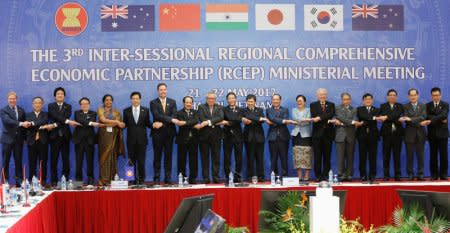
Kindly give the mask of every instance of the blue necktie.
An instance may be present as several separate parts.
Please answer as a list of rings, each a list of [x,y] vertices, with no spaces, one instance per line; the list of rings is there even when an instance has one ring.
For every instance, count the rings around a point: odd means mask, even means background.
[[[138,109],[135,107],[133,111],[133,115],[135,123],[137,124],[138,122]]]
[[[14,107],[16,106],[12,107],[12,110],[15,112],[16,120],[18,120],[18,112],[16,107]]]

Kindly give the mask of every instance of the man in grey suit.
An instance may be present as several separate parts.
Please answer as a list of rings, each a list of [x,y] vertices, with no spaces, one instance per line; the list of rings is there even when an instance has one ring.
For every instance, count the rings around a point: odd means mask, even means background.
[[[410,102],[404,105],[404,116],[398,120],[405,123],[405,140],[407,155],[407,173],[410,180],[414,180],[413,158],[415,153],[417,159],[417,180],[422,181],[424,173],[423,174],[424,162],[424,146],[426,138],[426,133],[425,128],[427,115],[426,114],[426,106],[418,101],[419,97],[419,93],[417,89],[412,88],[408,92],[408,98]]]
[[[335,138],[336,146],[336,151],[338,162],[338,172],[339,180],[344,181],[351,181],[353,174],[353,167],[356,127],[362,124],[357,121],[357,113],[355,108],[351,104],[351,96],[348,92],[341,93],[341,104],[336,109],[334,124],[336,125],[336,134]]]

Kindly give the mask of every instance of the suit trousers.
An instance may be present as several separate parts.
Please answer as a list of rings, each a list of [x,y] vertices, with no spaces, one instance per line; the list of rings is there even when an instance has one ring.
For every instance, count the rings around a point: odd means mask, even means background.
[[[157,138],[153,137],[152,142],[153,142],[154,156],[153,166],[154,172],[154,181],[160,181],[161,159],[162,161],[163,151],[164,153],[164,161],[165,181],[170,183],[171,179],[172,161],[173,141],[173,137],[169,136],[168,136],[164,138]]]
[[[347,178],[351,179],[353,176],[353,168],[354,156],[355,142],[354,140],[350,140],[346,138],[344,142],[336,142],[336,150],[338,166],[338,175],[340,179],[347,179]]]
[[[395,177],[401,177],[400,158],[402,143],[402,141],[401,136],[397,135],[386,135],[388,136],[383,136],[383,163],[384,177],[390,177],[390,165],[391,157],[393,157],[394,171]]]
[[[84,141],[75,145],[76,163],[76,173],[75,177],[77,181],[82,181],[83,179],[83,174],[82,170],[84,157],[86,157],[86,168],[87,176],[90,180],[94,178],[93,172],[94,158],[94,145],[88,143]]]
[[[318,179],[322,180],[326,180],[329,172],[331,168],[331,156],[332,140],[331,140],[327,138],[322,137],[318,138],[313,138],[314,161],[314,169],[315,177]]]
[[[406,143],[407,161],[407,172],[408,176],[414,176],[414,170],[413,166],[414,162],[414,155],[416,155],[417,161],[417,176],[423,176],[424,172],[424,143],[426,143],[422,140],[416,139],[415,142],[411,143]]]
[[[146,153],[147,145],[145,144],[131,143],[127,143],[128,156],[131,161],[133,162],[135,173],[135,181],[139,183],[143,183],[145,180],[146,174],[145,167]]]
[[[263,158],[264,152],[264,143],[252,142],[246,142],[245,144],[247,156],[247,162],[248,168],[247,175],[247,179],[251,179],[253,175],[257,174],[259,180],[264,180],[264,162]],[[256,164],[256,173],[255,172],[255,162]]]
[[[178,153],[177,160],[178,166],[178,170],[177,174],[182,173],[183,177],[188,177],[187,175],[186,168],[186,159],[190,160],[189,161],[188,163],[189,165],[189,183],[192,183],[197,178],[198,174],[198,143],[190,142],[186,143],[179,143],[177,153]]]
[[[225,175],[228,179],[228,176],[231,171],[231,162],[232,152],[234,151],[235,164],[234,177],[234,178],[239,180],[241,177],[242,165],[243,143],[241,142],[235,142],[232,140],[228,139],[224,139],[223,141],[224,159],[224,169]]]
[[[10,160],[12,155],[14,156],[15,178],[15,182],[20,185],[22,181],[23,177],[22,172],[22,159],[23,147],[22,143],[18,142],[15,142],[11,144],[7,144],[3,143],[2,147],[3,167],[4,169],[6,181],[7,180],[9,179],[9,168]]]
[[[277,140],[275,141],[269,141],[269,148],[271,160],[271,171],[274,171],[275,174],[279,176],[286,177],[288,176],[288,153],[289,141]],[[278,160],[280,160],[281,166],[281,173],[279,172],[278,165]]]
[[[220,159],[220,152],[221,140],[217,140],[215,141],[205,141],[200,143],[200,148],[202,160],[202,175],[204,180],[207,181],[210,179],[210,172],[209,174],[210,166],[210,159],[212,163],[212,175],[213,179],[219,179]]]
[[[33,176],[35,176],[39,179],[42,178],[42,184],[46,183],[47,172],[48,152],[48,144],[43,144],[39,142],[35,142],[33,145],[29,145],[28,148],[28,152],[29,174],[29,180],[31,181]],[[36,174],[36,167],[38,167],[40,171],[39,171],[42,175],[42,177],[39,176],[39,174]],[[42,169],[40,166],[42,162]]]
[[[365,177],[368,175],[370,179],[375,179],[377,173],[376,169],[377,167],[376,163],[377,159],[377,151],[378,141],[377,139],[369,138],[360,138],[362,139],[358,139],[359,147],[359,163],[360,177]],[[369,163],[369,171],[367,175],[367,172],[367,160]]]
[[[68,181],[70,174],[70,162],[69,157],[70,141],[65,139],[62,137],[58,137],[52,140],[51,141],[50,145],[51,153],[51,179],[52,183],[57,183],[59,179],[57,168],[59,157],[60,153],[61,154],[63,167],[61,176],[64,175]]]
[[[448,139],[446,138],[431,138],[429,139],[430,149],[430,172],[432,177],[436,178],[439,176],[444,178],[447,177],[448,169]]]

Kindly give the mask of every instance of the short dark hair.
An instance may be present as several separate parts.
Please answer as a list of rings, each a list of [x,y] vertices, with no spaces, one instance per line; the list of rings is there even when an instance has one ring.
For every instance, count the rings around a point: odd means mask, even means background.
[[[441,93],[441,89],[438,87],[434,87],[432,88],[430,93],[437,92]]]
[[[296,97],[296,101],[300,98],[302,98],[305,103],[306,101],[306,97],[305,96],[300,94],[301,95],[297,95]]]
[[[34,100],[39,99],[43,102],[44,102],[44,100],[41,96],[37,96],[32,98],[32,102],[34,102]]]
[[[389,94],[393,92],[394,94],[395,92],[396,97],[398,95],[397,91],[394,89],[390,89],[388,90],[386,95],[389,96]]]
[[[373,99],[373,95],[369,93],[365,93],[362,97],[363,100],[368,97],[371,97],[369,98]]]
[[[58,91],[62,91],[64,93],[64,97],[66,94],[65,89],[62,87],[57,87],[56,89],[55,87],[53,94],[55,98]]]
[[[135,91],[131,93],[130,96],[130,100],[133,96],[138,95],[139,97],[140,100],[141,98],[141,93],[137,91]]]
[[[192,96],[185,96],[185,98],[184,96],[182,100],[184,104],[186,100],[188,98],[189,98],[193,101],[191,102],[194,102],[194,100]]]
[[[87,97],[82,97],[79,101],[78,103],[81,105],[81,103],[84,99],[85,100],[89,103],[90,103],[90,99]]]
[[[234,95],[232,96],[237,97],[235,93],[233,92],[229,92],[228,94],[227,92],[226,98],[227,100],[229,96]]]
[[[110,94],[105,94],[102,98],[102,102],[104,103],[106,99],[106,98],[110,97],[112,100],[113,102],[114,100],[114,99],[112,95]]]
[[[158,91],[161,86],[165,86],[167,89],[167,84],[165,83],[160,83],[157,85],[157,89]]]
[[[344,93],[341,93],[340,97],[341,95],[341,99],[345,96],[349,97],[351,99],[352,98],[350,93],[346,92],[342,92]]]
[[[280,94],[276,93],[272,95],[272,99],[274,96],[278,96],[280,99],[281,101],[282,97]]]
[[[256,96],[254,94],[250,94],[246,96],[246,101],[251,100],[249,99],[253,99],[256,103]]]
[[[412,91],[416,91],[417,94],[419,94],[419,91],[415,88],[411,88],[408,90],[408,94],[409,96]]]

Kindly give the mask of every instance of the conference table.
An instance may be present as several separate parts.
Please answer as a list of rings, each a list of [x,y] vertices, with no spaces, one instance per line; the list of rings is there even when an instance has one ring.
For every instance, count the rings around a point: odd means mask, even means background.
[[[257,232],[261,197],[262,191],[273,190],[301,190],[310,191],[315,190],[317,183],[306,186],[287,187],[264,184],[247,187],[226,187],[222,185],[195,185],[187,188],[167,187],[142,189],[81,191],[51,191],[30,207],[22,207],[28,209],[13,223],[5,227],[5,223],[0,223],[0,232],[15,233],[55,233],[59,232],[74,233],[106,232],[110,233],[137,232],[163,232],[183,198],[200,195],[211,194],[215,195],[212,208],[215,212],[225,218],[228,224],[232,226],[247,226],[251,232]],[[345,183],[341,185],[332,186],[334,190],[346,190],[347,194],[344,215],[346,219],[353,220],[359,218],[361,223],[368,228],[372,224],[376,227],[390,222],[392,211],[402,204],[396,190],[412,190],[450,192],[450,182],[383,182],[385,183],[373,184]]]

